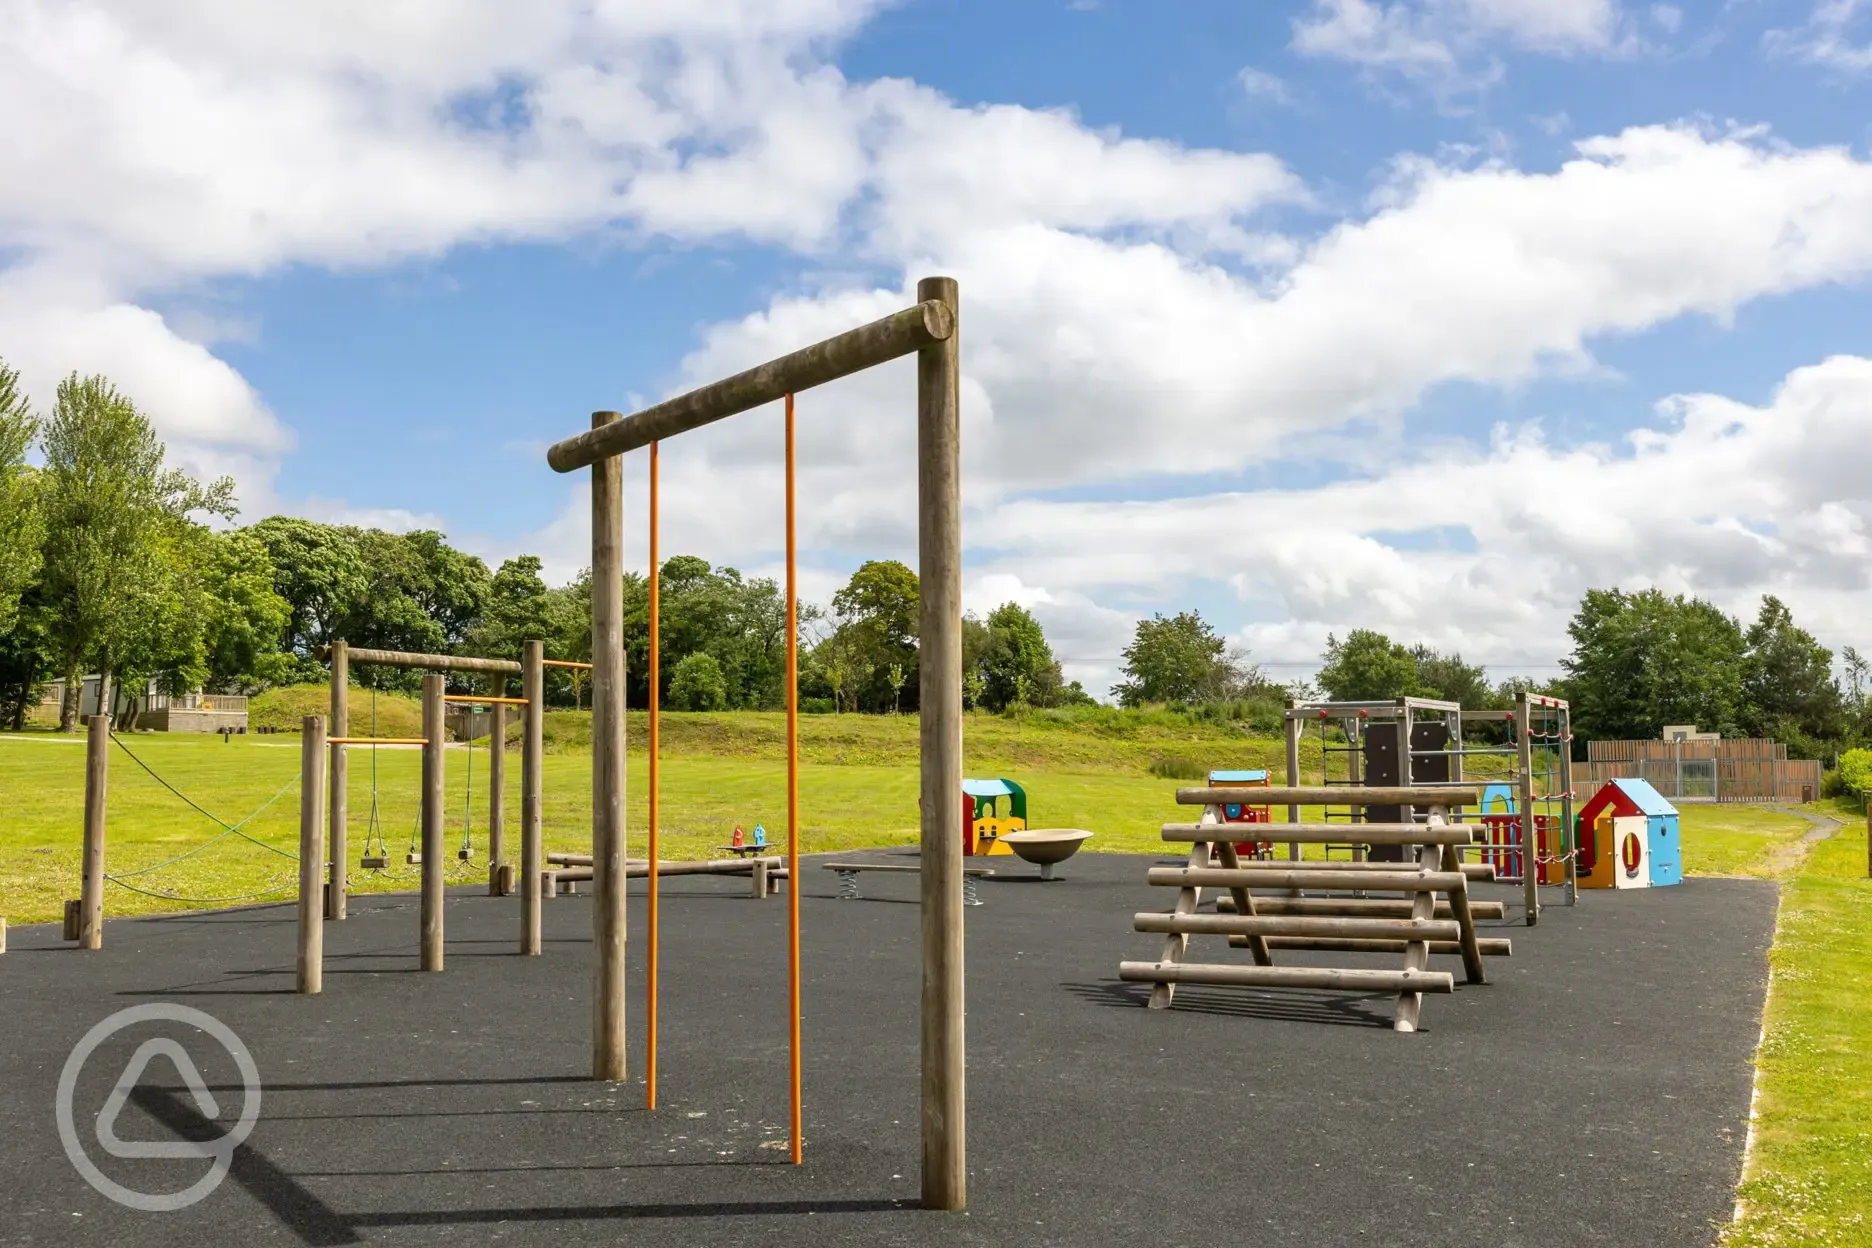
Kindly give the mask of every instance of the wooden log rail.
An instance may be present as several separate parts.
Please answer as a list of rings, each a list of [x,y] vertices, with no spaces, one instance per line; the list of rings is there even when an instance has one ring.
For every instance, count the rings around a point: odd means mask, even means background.
[[[1122,962],[1119,969],[1120,980],[1167,985],[1189,983],[1243,986],[1324,989],[1345,989],[1379,993],[1450,993],[1455,990],[1452,973],[1412,969],[1397,970],[1352,968],[1248,966],[1221,964]]]
[[[1155,886],[1244,888],[1259,887],[1294,888],[1345,888],[1356,877],[1357,886],[1372,891],[1445,892],[1462,888],[1466,878],[1460,871],[1437,871],[1402,869],[1399,864],[1369,864],[1372,869],[1355,873],[1329,869],[1295,868],[1282,864],[1247,864],[1234,868],[1194,867],[1155,867],[1148,870],[1148,883]]]
[[[1486,831],[1486,824],[1452,824],[1330,823],[1269,823],[1252,825],[1255,840],[1277,843],[1397,845],[1437,844],[1469,845],[1477,842],[1478,835]],[[1161,838],[1169,843],[1214,839],[1214,825],[1197,823],[1166,823],[1161,826]]]
[[[1255,896],[1254,901],[1256,914],[1360,915],[1376,917],[1408,917],[1413,909],[1410,899],[1334,897],[1311,897]],[[1474,919],[1506,919],[1506,906],[1504,902],[1471,899],[1468,904]],[[1221,896],[1215,901],[1216,911],[1224,913],[1234,912],[1233,897]],[[1449,902],[1439,900],[1435,904],[1433,918],[1453,917]]]
[[[1175,792],[1178,805],[1205,806],[1235,804],[1258,806],[1407,806],[1441,807],[1480,806],[1482,789],[1478,786],[1439,786],[1392,787],[1335,786],[1313,787],[1216,787],[1180,788]],[[1341,833],[1364,825],[1337,825]]]
[[[523,673],[520,661],[466,656],[456,656],[347,647],[348,662],[392,666],[424,670],[517,675]]]
[[[931,297],[891,315],[642,410],[625,419],[557,442],[548,449],[548,464],[559,473],[569,472],[757,407],[916,352],[953,336],[956,318],[948,302]]]

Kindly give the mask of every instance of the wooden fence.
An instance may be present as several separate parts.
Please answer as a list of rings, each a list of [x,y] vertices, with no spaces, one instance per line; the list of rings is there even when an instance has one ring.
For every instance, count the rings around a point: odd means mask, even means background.
[[[1613,740],[1589,742],[1580,800],[1588,800],[1602,785],[1619,778],[1643,778],[1668,799],[1682,803],[1709,802],[1805,802],[1819,797],[1822,767],[1820,761],[1788,759],[1786,746],[1769,739],[1731,739],[1714,741]]]

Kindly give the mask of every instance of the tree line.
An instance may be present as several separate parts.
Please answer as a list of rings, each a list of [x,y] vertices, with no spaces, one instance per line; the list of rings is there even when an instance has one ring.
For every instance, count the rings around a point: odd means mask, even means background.
[[[67,377],[44,418],[32,411],[13,372],[0,361],[0,721],[18,727],[48,680],[66,680],[61,726],[73,726],[82,674],[98,673],[109,690],[245,692],[324,679],[322,649],[338,638],[362,647],[517,658],[526,639],[542,639],[554,658],[590,659],[590,571],[563,585],[547,585],[539,557],[519,554],[494,568],[431,531],[396,533],[276,515],[242,528],[230,479],[201,483],[167,465],[164,445],[137,406],[102,377]],[[1834,677],[1834,656],[1771,595],[1747,624],[1702,599],[1648,590],[1590,589],[1568,624],[1572,647],[1556,680],[1491,682],[1484,667],[1367,629],[1329,637],[1313,682],[1276,684],[1194,610],[1138,621],[1111,697],[1125,708],[1168,706],[1275,726],[1289,696],[1360,700],[1428,695],[1475,707],[1503,707],[1528,690],[1567,698],[1580,738],[1655,738],[1667,723],[1780,740],[1796,755],[1823,758],[1872,741],[1872,666],[1850,646],[1840,652],[1844,681]],[[661,566],[661,702],[674,710],[777,709],[785,704],[784,594],[776,581],[680,554]],[[807,711],[916,711],[920,596],[916,573],[897,560],[872,560],[859,567],[826,607],[801,603],[800,699]],[[963,622],[964,696],[971,709],[1051,708],[1094,701],[1078,682],[1067,682],[1042,626],[1027,609],[1009,602]],[[648,581],[633,572],[623,581],[628,704],[648,703]],[[581,673],[554,669],[548,676],[548,701],[579,706],[586,692]],[[359,666],[353,679],[413,690],[418,674]]]
[[[72,376],[59,385],[52,410],[41,419],[19,389],[18,374],[0,362],[0,721],[19,728],[48,681],[65,680],[60,726],[74,727],[83,675],[98,673],[113,709],[133,715],[141,691],[242,693],[325,679],[323,649],[340,638],[357,647],[518,658],[525,640],[541,639],[552,657],[590,660],[590,570],[565,585],[547,585],[537,556],[520,554],[493,568],[432,531],[398,533],[277,515],[240,527],[233,483],[225,478],[204,485],[166,465],[166,450],[146,416],[105,378]],[[663,563],[660,582],[661,698],[673,710],[774,709],[785,705],[785,602],[776,581],[680,554]],[[916,574],[898,561],[868,561],[825,607],[801,603],[800,695],[807,710],[913,711],[916,707],[919,598]],[[1067,683],[1038,622],[1020,606],[1008,604],[964,621],[965,689],[969,705],[991,710],[1092,700],[1076,683]],[[624,580],[627,701],[640,708],[648,702],[648,580],[632,572]],[[555,668],[548,673],[548,701],[579,706],[586,692],[583,674]],[[413,690],[419,674],[359,665],[353,679],[390,689]]]
[[[1491,685],[1483,668],[1421,646],[1405,646],[1374,630],[1354,630],[1343,639],[1329,638],[1316,684],[1334,699],[1356,700],[1414,695],[1448,699],[1470,707],[1507,707],[1525,691],[1567,699],[1578,739],[1657,739],[1666,725],[1689,724],[1730,737],[1766,737],[1787,744],[1791,756],[1824,759],[1872,740],[1872,670],[1852,646],[1840,650],[1844,681],[1834,675],[1834,653],[1794,621],[1788,606],[1773,595],[1762,598],[1754,620],[1746,623],[1701,598],[1646,590],[1594,589],[1587,591],[1568,625],[1572,646],[1554,680],[1537,683],[1518,678]]]

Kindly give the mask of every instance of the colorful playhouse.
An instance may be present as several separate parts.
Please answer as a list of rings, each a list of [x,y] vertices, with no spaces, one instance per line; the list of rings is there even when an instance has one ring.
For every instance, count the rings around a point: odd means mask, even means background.
[[[1270,773],[1264,769],[1245,770],[1213,770],[1208,773],[1207,782],[1212,787],[1267,787],[1270,783]],[[1265,824],[1270,822],[1270,808],[1263,806],[1253,806],[1231,803],[1223,806],[1221,812],[1223,821],[1229,823],[1254,823]],[[1237,854],[1246,857],[1259,858],[1268,856],[1273,848],[1271,842],[1255,841],[1235,842]]]
[[[1616,779],[1609,782],[1582,807],[1577,818],[1579,858],[1577,866],[1580,888],[1642,888],[1680,884],[1683,877],[1678,813],[1675,807],[1647,782],[1640,779]]]
[[[1004,833],[1027,829],[1026,795],[1020,785],[1008,779],[963,779],[962,786],[964,796],[963,821],[964,855],[975,856],[1014,853],[1010,847],[999,840]]]

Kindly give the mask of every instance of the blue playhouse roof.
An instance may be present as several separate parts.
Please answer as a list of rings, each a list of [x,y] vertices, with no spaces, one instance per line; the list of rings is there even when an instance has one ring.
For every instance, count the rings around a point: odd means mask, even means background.
[[[1013,796],[1014,790],[1002,779],[964,779],[962,783],[963,792],[968,796],[979,797]]]
[[[1678,814],[1677,809],[1646,780],[1635,778],[1622,778],[1609,781],[1629,798],[1642,814],[1649,816],[1673,816]]]
[[[1269,772],[1263,768],[1258,770],[1217,770],[1209,772],[1208,781],[1212,784],[1226,784],[1259,783],[1268,780]]]

